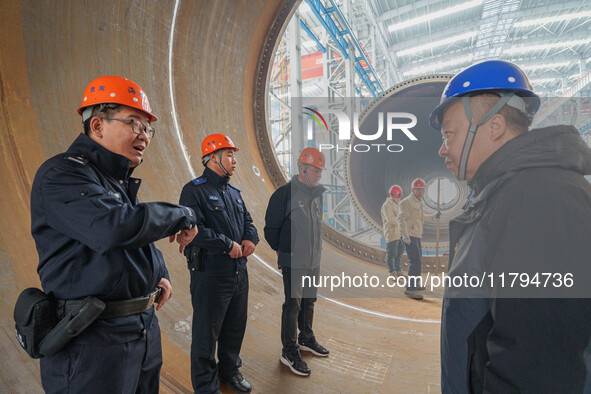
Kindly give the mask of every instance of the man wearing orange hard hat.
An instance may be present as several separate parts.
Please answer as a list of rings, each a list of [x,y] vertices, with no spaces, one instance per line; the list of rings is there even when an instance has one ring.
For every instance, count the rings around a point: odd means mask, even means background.
[[[293,177],[290,182],[278,188],[270,198],[265,217],[265,237],[271,248],[277,252],[279,268],[282,269],[285,299],[282,308],[281,329],[282,353],[279,361],[287,366],[295,375],[308,376],[312,372],[301,357],[300,350],[310,352],[317,356],[326,357],[330,352],[316,340],[312,327],[317,287],[303,287],[302,277],[315,277],[319,275],[322,244],[321,228],[323,203],[322,195],[326,189],[319,183],[325,166],[325,157],[317,148],[307,147],[300,154],[298,160],[298,175]]]
[[[220,381],[229,383],[236,392],[249,392],[252,388],[250,384],[242,375],[239,369],[241,365],[240,351],[247,323],[249,281],[247,271],[247,257],[253,253],[259,240],[258,234],[238,188],[229,183],[237,164],[235,153],[239,150],[228,136],[223,134],[211,134],[202,141],[202,162],[205,167],[203,175],[187,183],[181,192],[180,203],[194,209],[197,214],[199,232],[185,251],[191,276],[191,291],[193,310],[191,357],[191,375],[194,392],[206,393],[219,392]],[[218,362],[214,359],[217,344]]]
[[[420,178],[415,178],[411,184],[411,194],[400,202],[400,213],[398,222],[409,260],[407,284],[405,294],[410,298],[418,300],[422,300],[423,296],[419,291],[426,290],[420,279],[422,267],[422,249],[421,240],[423,233],[423,223],[440,217],[441,213],[439,211],[433,215],[424,215],[422,200],[425,192],[426,184],[424,180]]]
[[[35,357],[42,357],[40,363],[43,388],[47,392],[158,392],[162,360],[160,330],[154,309],[160,309],[172,295],[172,288],[162,255],[153,242],[166,237],[178,241],[181,252],[197,233],[195,212],[190,208],[163,202],[139,203],[137,196],[141,180],[131,176],[134,170],[142,161],[155,132],[151,123],[157,120],[150,107],[147,95],[136,82],[117,76],[104,76],[94,80],[87,86],[78,112],[82,117],[84,133],[79,135],[66,152],[50,158],[39,168],[34,181],[31,194],[32,233],[39,256],[38,272],[44,292],[56,300],[55,315],[59,321],[38,349],[31,349]]]

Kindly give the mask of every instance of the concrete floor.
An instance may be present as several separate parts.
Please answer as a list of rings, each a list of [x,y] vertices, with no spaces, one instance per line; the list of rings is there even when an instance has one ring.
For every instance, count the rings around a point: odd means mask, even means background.
[[[38,361],[30,360],[15,341],[12,308],[21,289],[40,285],[36,273],[37,255],[30,231],[29,192],[36,169],[45,159],[65,150],[81,130],[80,119],[75,112],[86,84],[95,77],[110,74],[127,76],[140,84],[147,92],[158,119],[156,136],[135,175],[143,178],[141,201],[176,201],[184,183],[201,173],[199,150],[202,137],[213,132],[228,133],[240,148],[238,170],[231,183],[239,187],[261,235],[267,200],[274,189],[256,141],[253,99],[259,61],[267,35],[278,12],[285,12],[285,3],[277,0],[110,0],[106,1],[80,0],[7,0],[0,2],[0,155],[2,159],[0,205],[2,212],[0,219],[0,353],[0,392],[29,393],[41,392]],[[249,261],[250,291],[249,321],[242,354],[244,365],[242,372],[258,392],[380,392],[439,392],[439,322],[441,302],[438,291],[421,303],[402,297],[401,290],[379,288],[366,293],[328,294],[317,302],[315,329],[319,341],[331,350],[331,356],[325,359],[304,356],[313,371],[307,379],[292,375],[278,362],[281,347],[279,333],[282,287],[272,252],[263,240]],[[191,308],[186,263],[173,246],[160,240],[174,287],[174,296],[158,314],[163,334],[164,363],[162,373],[162,392],[190,392],[189,360]],[[387,271],[383,267],[356,260],[327,244],[323,253],[323,272],[377,275],[384,279]]]

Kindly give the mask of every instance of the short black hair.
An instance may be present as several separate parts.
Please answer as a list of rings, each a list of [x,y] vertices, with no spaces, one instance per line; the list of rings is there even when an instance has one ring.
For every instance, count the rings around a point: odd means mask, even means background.
[[[113,103],[105,103],[103,104],[95,105],[93,109],[90,117],[83,122],[83,130],[85,135],[90,135],[90,123],[93,117],[111,117],[119,112],[121,105]]]

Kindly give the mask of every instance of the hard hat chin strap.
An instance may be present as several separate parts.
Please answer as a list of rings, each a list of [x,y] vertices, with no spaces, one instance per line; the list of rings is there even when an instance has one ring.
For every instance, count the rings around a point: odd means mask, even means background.
[[[470,96],[462,96],[461,99],[465,112],[467,118],[470,123],[468,133],[465,140],[459,164],[458,173],[458,180],[466,180],[466,176],[467,164],[472,145],[474,141],[476,131],[479,126],[485,123],[501,110],[511,99],[515,94],[511,92],[500,93],[500,98],[498,101],[489,111],[479,123],[472,123],[472,112],[470,104]]]
[[[299,165],[303,168],[304,176],[306,180],[306,181],[311,188],[312,186],[312,185],[310,181],[307,172],[308,167],[309,169],[309,165],[304,164],[300,163]]]
[[[224,173],[225,175],[229,177],[230,175],[221,163],[222,159],[222,157],[223,149],[220,149],[219,152],[218,159],[218,163],[217,163]]]

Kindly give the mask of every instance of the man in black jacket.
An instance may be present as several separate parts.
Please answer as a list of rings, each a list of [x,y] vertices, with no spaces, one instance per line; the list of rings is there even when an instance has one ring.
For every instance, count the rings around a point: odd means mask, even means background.
[[[190,286],[193,308],[191,356],[191,375],[194,392],[205,393],[219,392],[219,380],[229,383],[237,392],[249,392],[253,388],[240,372],[241,360],[239,356],[247,321],[249,281],[247,271],[247,256],[253,253],[259,240],[257,230],[242,198],[239,189],[228,183],[236,168],[235,152],[239,150],[225,134],[212,134],[205,138],[202,144],[202,159],[205,169],[202,176],[186,184],[180,196],[180,203],[194,209],[198,217],[199,232],[187,249],[188,265],[191,276]],[[216,343],[219,363],[215,360]]]
[[[562,392],[583,392],[587,372],[583,356],[591,335],[591,303],[589,290],[591,243],[591,186],[583,176],[591,173],[591,151],[573,126],[557,126],[527,131],[541,101],[532,91],[525,74],[514,64],[500,61],[487,61],[469,67],[451,79],[443,93],[441,104],[431,113],[431,125],[442,132],[443,142],[439,152],[457,179],[467,179],[472,192],[464,208],[465,212],[450,222],[450,253],[449,276],[456,279],[477,278],[483,283],[451,281],[447,284],[443,303],[441,337],[442,385],[443,393],[492,392],[496,393],[521,392],[551,393]]]
[[[266,241],[278,255],[278,264],[283,274],[285,300],[282,307],[281,338],[283,347],[280,361],[294,373],[301,376],[308,376],[311,371],[301,357],[300,350],[308,351],[318,356],[326,357],[330,352],[317,342],[312,327],[317,288],[312,285],[303,285],[303,279],[315,283],[309,280],[319,275],[322,244],[321,230],[322,216],[322,194],[326,189],[319,183],[325,164],[324,155],[314,147],[307,147],[301,153],[298,160],[299,175],[276,190],[270,199],[265,218],[266,224],[264,229]],[[295,341],[298,327],[300,332]]]
[[[43,389],[48,393],[81,392],[158,392],[162,358],[159,324],[153,306],[155,300],[159,310],[173,293],[161,252],[155,247],[154,242],[164,237],[177,238],[181,251],[196,235],[196,217],[192,209],[163,202],[138,203],[137,195],[141,180],[130,176],[141,161],[155,131],[149,123],[158,120],[151,111],[147,96],[137,84],[122,77],[106,76],[93,80],[87,87],[78,113],[82,116],[84,131],[65,152],[46,161],[37,172],[31,194],[32,233],[39,255],[38,271],[44,291],[58,299],[57,318],[63,318],[77,301],[91,295],[106,302],[111,316],[102,315],[57,353],[40,360]]]

